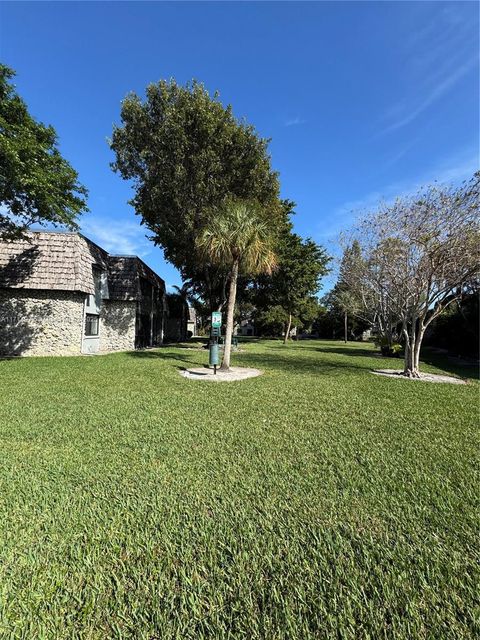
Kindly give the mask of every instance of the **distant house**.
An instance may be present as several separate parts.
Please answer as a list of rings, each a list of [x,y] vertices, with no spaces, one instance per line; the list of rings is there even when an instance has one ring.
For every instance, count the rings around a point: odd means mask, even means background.
[[[141,260],[135,256],[113,256],[79,233],[44,232],[30,232],[25,240],[0,242],[0,355],[69,355],[131,349],[157,345],[163,341],[166,308],[164,281]]]
[[[187,334],[188,337],[197,336],[197,317],[195,309],[192,307],[188,307]]]
[[[235,330],[235,335],[240,336],[255,336],[255,327],[251,319],[242,319],[240,323],[236,325]]]

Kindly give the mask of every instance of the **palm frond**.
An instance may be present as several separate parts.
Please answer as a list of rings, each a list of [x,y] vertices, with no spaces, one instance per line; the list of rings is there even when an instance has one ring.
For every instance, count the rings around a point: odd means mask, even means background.
[[[215,265],[229,267],[234,261],[238,261],[240,272],[249,274],[270,273],[276,266],[277,262],[273,247],[273,231],[262,216],[257,204],[245,201],[229,201],[221,208],[214,212],[208,224],[203,229],[197,239],[197,248],[202,256]]]

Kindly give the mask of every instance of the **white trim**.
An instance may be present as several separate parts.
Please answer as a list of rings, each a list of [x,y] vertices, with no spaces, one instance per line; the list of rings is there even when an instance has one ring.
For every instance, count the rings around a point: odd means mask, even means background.
[[[86,294],[84,298],[83,305],[83,310],[81,326],[81,353],[84,353],[84,341],[86,313],[86,303],[88,298],[88,294]]]

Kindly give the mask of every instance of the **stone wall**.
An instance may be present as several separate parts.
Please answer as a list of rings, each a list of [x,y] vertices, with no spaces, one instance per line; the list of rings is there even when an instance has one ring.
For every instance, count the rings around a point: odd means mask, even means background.
[[[84,294],[75,292],[17,289],[0,289],[0,356],[20,355],[31,356],[60,355],[81,355],[84,315]],[[100,351],[133,350],[135,346],[136,301],[114,301],[104,300],[102,306],[100,316]]]
[[[75,355],[81,353],[81,347],[83,322],[84,294],[64,291],[48,291],[20,289],[0,289],[0,355]]]
[[[100,351],[133,350],[135,347],[135,335],[136,305],[136,301],[118,301],[104,300],[100,315],[101,320],[100,327]]]

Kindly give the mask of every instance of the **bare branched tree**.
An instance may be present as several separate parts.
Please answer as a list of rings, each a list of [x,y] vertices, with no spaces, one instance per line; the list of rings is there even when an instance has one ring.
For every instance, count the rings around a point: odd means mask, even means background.
[[[427,326],[450,305],[461,297],[463,293],[478,277],[480,265],[479,189],[480,173],[476,173],[470,181],[457,188],[448,188],[435,185],[423,188],[415,196],[397,199],[393,204],[381,206],[377,211],[365,216],[353,234],[360,242],[363,252],[363,272],[356,275],[360,298],[366,295],[365,304],[372,304],[382,332],[386,333],[399,325],[404,340],[405,348],[404,375],[418,378],[420,349]]]

